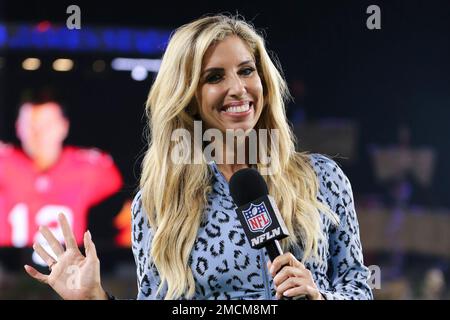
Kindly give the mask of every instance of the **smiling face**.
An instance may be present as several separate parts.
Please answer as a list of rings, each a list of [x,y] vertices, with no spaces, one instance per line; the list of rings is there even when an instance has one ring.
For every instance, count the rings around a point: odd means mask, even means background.
[[[200,116],[206,128],[216,128],[223,132],[227,129],[241,129],[245,131],[254,128],[261,114],[263,106],[263,86],[257,70],[254,58],[246,44],[238,36],[228,36],[223,40],[216,43],[207,50],[203,60],[199,86],[196,93]]]

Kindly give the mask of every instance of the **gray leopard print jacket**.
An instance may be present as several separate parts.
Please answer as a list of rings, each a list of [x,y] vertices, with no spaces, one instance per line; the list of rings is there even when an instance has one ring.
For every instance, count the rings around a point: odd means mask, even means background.
[[[209,165],[211,170],[213,190],[209,195],[204,219],[200,227],[189,261],[196,283],[196,291],[193,299],[275,299],[275,292],[271,277],[266,266],[269,257],[264,249],[257,250],[251,248],[246,238],[235,211],[235,206],[230,195],[228,184],[213,161]],[[367,283],[369,269],[364,265],[358,225],[350,182],[337,164],[325,156],[313,154],[310,157],[312,165],[318,176],[320,185],[318,198],[338,214],[340,221],[339,226],[334,226],[328,218],[322,214],[322,226],[324,233],[328,239],[328,243],[319,243],[319,259],[307,260],[305,265],[311,272],[318,288],[326,299],[373,299],[372,292]],[[132,207],[132,248],[137,268],[138,299],[163,299],[166,291],[166,286],[157,294],[157,289],[160,283],[158,271],[149,257],[153,234],[142,206],[140,191],[134,199]],[[302,257],[301,249],[292,249],[292,253],[299,261]]]

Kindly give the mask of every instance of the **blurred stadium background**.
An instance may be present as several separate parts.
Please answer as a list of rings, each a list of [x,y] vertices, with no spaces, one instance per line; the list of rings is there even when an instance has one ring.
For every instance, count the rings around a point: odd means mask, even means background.
[[[449,137],[450,101],[450,3],[446,1],[298,1],[294,4],[267,2],[250,5],[232,1],[185,2],[179,3],[130,1],[119,3],[107,1],[47,2],[0,0],[0,142],[19,145],[15,132],[16,111],[21,100],[30,91],[50,87],[68,105],[71,128],[65,144],[104,150],[111,154],[123,177],[123,189],[89,211],[87,224],[93,235],[101,262],[105,288],[122,298],[134,298],[136,294],[135,266],[128,240],[129,201],[137,190],[140,164],[145,146],[143,135],[145,121],[143,116],[144,104],[166,42],[171,32],[177,27],[207,13],[239,13],[265,33],[268,47],[278,56],[294,99],[288,106],[288,115],[298,137],[300,149],[334,156],[349,177],[354,191],[366,264],[380,266],[382,287],[373,291],[377,299],[450,299],[450,141]],[[32,248],[5,245],[0,248],[0,299],[58,299],[49,288],[34,281],[23,272],[22,264],[31,263]],[[65,10],[71,3],[81,7],[81,30],[68,30],[65,26],[68,15]],[[381,30],[368,30],[366,7],[375,3],[381,7]]]

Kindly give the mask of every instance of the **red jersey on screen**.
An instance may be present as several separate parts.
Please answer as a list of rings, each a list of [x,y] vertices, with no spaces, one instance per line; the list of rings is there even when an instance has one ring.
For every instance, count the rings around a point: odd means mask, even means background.
[[[61,231],[57,229],[57,214],[62,211],[68,218],[71,223],[78,245],[83,243],[83,235],[87,226],[88,209],[119,190],[122,184],[122,178],[111,157],[107,154],[95,149],[84,149],[73,147],[65,147],[57,163],[45,172],[38,171],[31,159],[18,148],[0,144],[0,245],[21,247],[32,245],[35,239],[40,225],[47,225],[57,233],[57,237],[62,239]]]
[[[132,200],[127,200],[124,204],[121,210],[118,215],[114,219],[114,225],[119,232],[115,238],[115,242],[118,246],[123,247],[131,247],[131,238],[130,236],[132,231],[131,224],[132,218],[131,214]]]

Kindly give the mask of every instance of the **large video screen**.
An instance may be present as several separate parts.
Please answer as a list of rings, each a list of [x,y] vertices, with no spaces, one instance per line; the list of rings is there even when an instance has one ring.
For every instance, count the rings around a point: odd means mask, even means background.
[[[25,262],[43,266],[43,261],[31,250],[35,242],[47,245],[38,229],[42,226],[49,228],[62,243],[63,237],[56,218],[60,212],[68,218],[79,246],[83,248],[83,234],[90,230],[100,250],[129,250],[130,244],[131,202],[137,190],[140,160],[146,145],[142,135],[145,126],[138,125],[143,118],[145,97],[151,84],[150,80],[138,82],[131,79],[129,73],[116,73],[104,80],[101,73],[94,71],[92,64],[100,58],[88,58],[83,55],[70,57],[77,67],[72,72],[62,75],[49,68],[45,71],[45,64],[50,65],[56,58],[50,54],[40,56],[42,66],[38,72],[26,72],[22,66],[28,55],[14,53],[6,57],[9,66],[4,75],[11,79],[3,96],[2,121],[4,125],[0,133],[0,263],[16,268]],[[124,91],[108,99],[109,86],[123,87]],[[113,57],[103,57],[104,64],[111,64]],[[87,96],[86,90],[97,93]],[[40,80],[43,76],[46,80],[44,84]],[[22,87],[18,82],[28,84]]]

